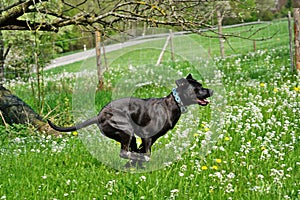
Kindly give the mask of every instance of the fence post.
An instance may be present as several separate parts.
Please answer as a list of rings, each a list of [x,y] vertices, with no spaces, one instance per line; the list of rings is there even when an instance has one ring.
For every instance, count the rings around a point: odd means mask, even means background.
[[[107,70],[108,68],[108,64],[106,55],[106,51],[104,42],[102,42],[102,46],[103,54],[104,61],[105,63],[103,71]]]
[[[172,35],[171,33],[170,33],[167,38],[162,50],[156,63],[156,67],[157,66],[161,63],[164,53],[165,52],[168,45],[171,39]]]
[[[218,9],[217,13],[218,29],[219,38],[220,50],[221,57],[224,58],[224,46],[223,42],[222,29],[222,22],[223,18],[220,11]]]
[[[295,68],[294,65],[294,61],[293,46],[292,32],[292,28],[291,24],[292,20],[291,16],[291,12],[289,10],[288,15],[288,20],[289,36],[289,41],[290,53],[291,71],[293,72]]]
[[[101,66],[102,66],[101,59],[101,35],[100,31],[96,30],[98,31],[95,31],[95,38],[96,48],[95,46],[96,50],[96,59],[98,80],[98,84],[97,89],[100,90],[101,90],[103,86],[103,82]]]
[[[174,40],[173,35],[173,33],[171,29],[169,30],[170,38],[170,42],[171,56],[171,60],[174,61],[175,60],[174,53],[174,43],[173,38]]]
[[[295,50],[295,55],[296,69],[299,70],[300,70],[300,36],[299,32],[300,28],[300,16],[299,18],[300,12],[300,8],[295,8],[293,9],[294,13],[294,34]]]

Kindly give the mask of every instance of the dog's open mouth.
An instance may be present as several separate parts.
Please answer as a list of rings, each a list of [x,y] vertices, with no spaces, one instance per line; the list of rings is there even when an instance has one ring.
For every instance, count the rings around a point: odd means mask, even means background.
[[[209,101],[206,99],[196,99],[196,103],[197,101],[198,105],[205,106],[209,104]]]

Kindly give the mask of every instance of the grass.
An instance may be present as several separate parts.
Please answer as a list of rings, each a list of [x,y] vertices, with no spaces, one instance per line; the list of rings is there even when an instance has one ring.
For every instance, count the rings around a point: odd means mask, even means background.
[[[275,48],[282,46],[288,47],[289,42],[288,31],[288,25],[286,20],[282,21],[279,21],[275,23],[265,23],[253,25],[244,26],[233,28],[227,28],[223,30],[224,34],[235,35],[239,37],[231,37],[227,38],[227,41],[224,41],[224,46],[225,56],[229,56],[233,54],[243,54],[255,51],[254,50],[254,43],[252,40],[242,39],[247,38],[256,39],[255,46],[256,49],[262,49],[260,50]],[[218,43],[219,39],[217,38],[208,39],[203,37],[199,37],[194,34],[193,38],[206,49],[210,52],[211,56],[215,57],[220,55],[219,45]]]
[[[159,168],[150,172],[142,171],[125,172],[110,167],[126,161],[118,159],[118,144],[107,139],[101,143],[95,142],[98,147],[86,144],[101,138],[97,129],[70,133],[67,137],[59,138],[40,136],[33,129],[20,125],[0,128],[0,199],[204,199],[300,199],[300,158],[299,153],[300,125],[300,83],[299,76],[289,73],[289,56],[287,48],[274,39],[269,48],[249,53],[246,45],[241,45],[241,55],[222,59],[215,58],[216,73],[221,74],[226,93],[227,105],[221,110],[223,117],[218,128],[218,134],[214,134],[214,130],[209,123],[209,115],[216,99],[212,99],[211,108],[189,108],[195,118],[191,119],[188,114],[183,115],[175,130],[169,133],[155,144],[153,152],[154,157],[156,152],[180,152],[179,157],[171,163],[157,161],[158,167],[151,163],[146,167]],[[141,52],[132,47],[121,52],[123,56],[111,61],[112,65],[105,73],[106,89],[91,96],[74,96],[73,92],[94,90],[91,86],[94,80],[93,58],[64,67],[65,72],[58,68],[45,74],[46,102],[49,107],[44,109],[45,114],[56,108],[51,114],[58,124],[69,125],[74,121],[73,116],[80,116],[84,113],[73,113],[71,107],[82,101],[90,108],[96,113],[99,109],[113,98],[124,93],[113,88],[120,84],[126,93],[132,86],[127,80],[137,83],[148,82],[131,93],[141,97],[163,96],[170,92],[170,86],[163,82],[159,86],[150,81],[158,81],[160,77],[185,75],[190,71],[200,80],[202,71],[198,70],[198,65],[181,59],[191,53],[184,45],[195,44],[182,38],[180,54],[176,57],[176,62],[169,61],[168,56],[160,67],[169,71],[158,71],[152,67],[140,65],[144,62],[151,64],[156,61],[159,51],[146,45],[137,47],[146,49]],[[28,95],[29,83],[18,82],[10,85],[10,89],[34,106],[32,96]],[[97,153],[103,149],[107,163],[103,162]],[[178,138],[186,132],[190,133],[187,138]],[[112,52],[111,56],[120,55],[120,52]],[[168,144],[174,144],[175,148],[168,149]],[[202,43],[203,39],[195,38],[196,42]],[[181,153],[179,145],[185,145]],[[151,47],[159,44],[152,42]],[[80,73],[84,68],[89,70]],[[92,137],[91,141],[86,139]]]

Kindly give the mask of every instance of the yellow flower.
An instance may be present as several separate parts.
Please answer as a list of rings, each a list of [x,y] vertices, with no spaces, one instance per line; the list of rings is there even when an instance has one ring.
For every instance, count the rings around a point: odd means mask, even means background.
[[[133,167],[132,167],[128,169],[131,171],[135,171],[137,169]]]
[[[299,90],[300,92],[300,87],[294,87],[294,91],[298,92]]]
[[[78,132],[76,131],[74,131],[72,132],[73,136],[77,136],[78,134]]]
[[[194,137],[198,137],[200,135],[196,133],[195,132]]]
[[[138,146],[142,144],[142,139],[140,137],[136,137],[136,142]]]
[[[205,127],[204,131],[207,132],[210,130],[208,127]]]
[[[261,88],[262,87],[265,87],[265,84],[264,83],[260,83]]]
[[[215,165],[211,167],[213,168],[211,169],[218,170],[218,166]]]
[[[226,140],[224,141],[229,141],[231,139],[228,137],[223,138]]]
[[[221,159],[217,159],[215,160],[217,163],[221,163],[223,161]]]
[[[263,151],[267,148],[263,146],[261,148],[262,152]]]
[[[276,93],[279,91],[278,88],[274,88],[273,92],[274,91]]]
[[[203,170],[207,170],[209,168],[206,166],[202,166],[201,169]]]

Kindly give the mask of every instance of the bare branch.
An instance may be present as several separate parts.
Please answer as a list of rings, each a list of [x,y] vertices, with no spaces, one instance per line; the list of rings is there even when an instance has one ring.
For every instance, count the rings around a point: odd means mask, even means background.
[[[20,0],[17,2],[12,4],[7,6],[7,7],[0,8],[0,12],[3,12],[12,8],[26,2],[26,0]]]
[[[30,1],[30,0],[26,2],[19,3],[13,4],[16,6],[7,6],[10,8],[7,11],[2,13],[2,15],[0,15],[0,25],[4,24],[8,24],[10,20],[16,19],[24,14],[24,11],[27,11],[29,7],[29,6],[33,5],[33,1]]]
[[[72,4],[67,2],[64,0],[62,0],[62,4],[63,3],[68,6],[72,8],[70,8],[68,9],[63,11],[63,12],[67,12],[74,9],[78,9],[79,11],[84,12],[84,10],[83,10],[78,7],[86,3],[88,1],[86,0],[82,0],[84,1],[78,4],[74,5],[72,5]]]
[[[2,15],[0,15],[0,27],[3,25],[9,25],[10,22],[16,21],[17,18],[21,16],[25,13],[30,11],[29,7],[33,5],[34,5],[35,2],[31,0],[26,0],[28,1],[21,1],[18,3],[13,4],[16,6],[7,6],[10,8],[7,10],[3,11]],[[49,0],[40,0],[40,2],[47,1]]]
[[[9,44],[6,50],[3,55],[3,60],[5,60],[12,46],[12,44]]]
[[[178,27],[182,30],[189,31],[208,37],[214,37],[219,38],[220,36],[215,28],[211,25],[210,20],[214,18],[217,10],[221,12],[224,17],[227,13],[231,13],[230,3],[240,4],[244,7],[248,7],[245,1],[237,0],[230,0],[225,2],[217,1],[205,1],[207,0],[193,1],[163,0],[156,1],[150,0],[121,0],[115,1],[111,0],[101,1],[99,0],[93,1],[95,5],[90,12],[90,1],[86,0],[82,0],[77,3],[71,3],[77,1],[60,0],[66,6],[65,10],[59,10],[56,5],[57,2],[48,0],[20,0],[16,3],[4,7],[0,16],[0,30],[29,30],[58,31],[60,27],[72,25],[77,25],[82,26],[86,29],[108,30],[121,31],[120,23],[125,23],[135,21],[143,22],[153,26],[169,26]],[[247,36],[241,36],[237,34],[226,33],[221,35],[221,37],[225,39],[229,37],[238,37],[244,39],[259,41],[268,39],[273,37],[276,33],[272,34],[268,37],[264,38],[254,38],[262,28],[255,30],[251,30],[251,34]],[[38,14],[40,21],[36,19],[32,20],[24,15],[31,12]],[[26,20],[20,16],[25,16]],[[77,12],[68,12],[74,10]],[[207,29],[204,31],[200,29]]]

